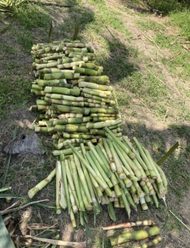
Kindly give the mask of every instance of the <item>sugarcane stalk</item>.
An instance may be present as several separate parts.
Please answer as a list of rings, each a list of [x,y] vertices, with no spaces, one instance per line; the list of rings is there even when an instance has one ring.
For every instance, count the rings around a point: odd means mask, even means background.
[[[93,168],[99,178],[101,178],[101,180],[105,182],[109,187],[109,189],[111,185],[111,187],[113,186],[111,182],[105,172],[102,168],[100,164],[99,163],[99,162],[94,155],[92,151],[89,151],[87,155],[86,155],[88,160],[90,164]]]
[[[60,201],[62,195],[61,194],[61,190],[62,178],[61,165],[59,161],[57,161],[56,164],[56,214],[61,214],[61,210]],[[66,209],[67,204],[64,205],[66,205],[65,207]],[[63,185],[62,186],[63,188]]]
[[[92,203],[92,201],[89,190],[87,186],[87,182],[85,176],[81,167],[80,161],[79,160],[76,154],[74,154],[74,161],[78,172],[82,187],[89,203]]]
[[[123,190],[121,188],[121,198],[124,204],[124,206],[128,215],[129,219],[130,217],[130,215],[131,211],[129,203],[125,195]]]
[[[83,81],[92,82],[99,84],[108,85],[110,82],[109,77],[107,75],[97,76],[88,76],[84,75],[86,76],[81,76],[79,80],[79,82]]]
[[[73,229],[74,228],[77,226],[74,214],[73,210],[71,209],[70,213],[70,217]]]
[[[86,177],[87,184],[90,194],[92,201],[95,207],[97,207],[97,202],[93,189],[92,184],[90,180],[90,176],[89,175],[86,167],[81,163],[81,166],[84,173],[85,179]],[[83,143],[81,143],[81,149],[83,153],[84,158],[85,157],[86,151]]]
[[[162,240],[161,236],[157,236],[157,237],[151,240],[149,240],[149,241],[139,245],[134,245],[130,246],[128,244],[126,247],[126,244],[115,246],[112,247],[114,248],[119,248],[117,247],[123,248],[121,247],[134,248],[147,248],[155,246],[161,242]]]
[[[107,156],[109,160],[111,170],[114,172],[118,171],[117,170],[113,157],[111,151],[110,151],[108,143],[107,144],[106,139],[103,139],[103,143]]]
[[[110,218],[115,222],[116,221],[116,217],[114,209],[112,202],[111,201],[108,205],[108,213]]]
[[[90,141],[87,143],[90,149],[96,158],[98,162],[99,163],[101,168],[99,169],[102,170],[103,170],[108,177],[111,177],[111,173],[110,173],[108,165],[106,168],[106,163],[103,162],[106,162],[101,159],[105,157],[104,156],[100,156],[99,154],[92,143]],[[114,186],[110,184],[110,187]]]
[[[113,246],[114,246],[128,242],[134,240],[136,241],[148,238],[149,237],[150,237],[161,234],[160,233],[160,231],[158,227],[156,225],[145,230],[140,230],[132,232],[132,233],[130,232],[118,235],[117,237],[111,237],[110,239],[112,247]]]
[[[66,161],[62,160],[59,162],[61,163],[62,173],[63,184],[64,186],[66,199],[67,203],[68,213],[70,213],[71,209],[70,196],[69,198],[68,183],[66,173],[65,162]]]
[[[137,172],[139,171],[135,170],[136,167],[131,163],[129,162],[131,161],[128,156],[117,144],[113,142],[113,147],[116,149],[114,149],[116,152],[118,156],[122,162],[122,165],[124,165],[124,168],[123,169],[126,175],[127,176],[132,178],[136,176],[134,175],[136,175],[139,181],[141,177],[141,175]]]
[[[141,154],[142,157],[144,161],[145,162],[148,169],[152,178],[155,179],[157,179],[157,175],[154,169],[149,161],[146,156],[143,150],[143,148],[136,138],[135,137],[133,138],[138,149],[140,154]]]
[[[79,87],[86,88],[94,89],[98,89],[104,91],[111,91],[113,90],[112,86],[107,86],[94,83],[87,82],[83,81],[83,82],[80,81],[79,83]]]
[[[97,182],[99,183],[99,186],[100,184],[102,188],[105,189],[108,187],[106,183],[100,179],[99,178],[92,168],[91,167],[80,154],[71,144],[68,144],[72,150],[77,156],[81,162],[82,163],[85,165],[88,170],[92,175]]]
[[[70,187],[71,186],[68,186],[69,194],[70,195],[71,209],[73,212],[73,213],[77,213],[78,212],[78,208],[76,204],[74,196]]]
[[[130,150],[116,137],[113,132],[112,132],[106,127],[105,126],[105,130],[109,135],[109,139],[111,136],[111,138],[114,142],[118,144],[119,147],[120,145],[120,147],[125,153],[129,154],[130,152]]]
[[[123,171],[122,164],[118,156],[117,157],[117,153],[116,153],[113,145],[112,142],[109,141],[108,143],[110,150],[113,155],[113,157],[116,167],[117,172],[120,178],[122,179],[126,178],[126,176]]]
[[[95,89],[85,88],[81,88],[81,93],[82,91],[85,96],[85,94],[90,95],[91,95],[91,97],[89,96],[89,98],[92,98],[92,96],[95,96],[95,98],[93,99],[107,98],[110,100],[111,98],[113,101],[112,92],[113,91],[106,91]]]
[[[76,191],[74,181],[73,183],[73,178],[71,174],[71,166],[69,158],[68,161],[66,158],[65,162],[65,166],[66,174],[67,177],[70,190],[72,192],[75,202],[77,206],[77,208],[81,208],[80,207]]]
[[[79,207],[80,211],[85,211],[84,203],[83,203],[81,190],[80,185],[80,183],[78,175],[77,170],[73,156],[72,156],[69,163],[71,167],[73,180],[75,185],[76,193],[77,191],[77,196],[79,204]]]
[[[45,94],[46,98],[44,99],[50,99],[48,98],[55,99],[59,99],[69,101],[79,102],[83,102],[84,101],[84,97],[78,96],[78,97],[76,96],[66,95],[58,93],[53,93],[49,94],[51,93],[47,93]]]
[[[116,119],[118,120],[108,120],[103,122],[89,123],[91,122],[87,123],[86,127],[89,129],[97,129],[105,127],[107,127],[111,126],[116,125],[122,122],[122,120],[120,119]]]
[[[51,181],[56,174],[56,169],[54,169],[49,175],[34,187],[28,191],[28,195],[30,199],[32,198],[41,190],[50,182],[51,182]]]

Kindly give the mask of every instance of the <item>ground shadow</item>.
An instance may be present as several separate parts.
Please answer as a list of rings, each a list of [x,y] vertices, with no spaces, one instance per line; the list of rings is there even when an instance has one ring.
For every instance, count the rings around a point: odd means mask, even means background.
[[[113,37],[109,39],[105,37],[106,40],[109,46],[109,54],[105,60],[104,58],[102,62],[101,60],[101,65],[103,66],[104,70],[104,74],[106,74],[110,79],[111,83],[116,84],[116,83],[124,78],[126,78],[131,75],[134,71],[138,70],[139,68],[138,64],[134,62],[134,59],[137,55],[137,50],[133,48],[130,46],[127,47],[125,44],[121,43],[121,41],[115,37]]]

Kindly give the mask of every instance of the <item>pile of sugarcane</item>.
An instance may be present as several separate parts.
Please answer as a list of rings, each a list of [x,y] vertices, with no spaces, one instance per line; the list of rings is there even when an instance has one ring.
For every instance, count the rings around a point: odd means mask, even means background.
[[[68,153],[68,142],[72,143],[75,147],[79,147],[80,142],[86,143],[89,141],[96,144],[100,137],[105,137],[104,126],[110,127],[120,137],[123,123],[120,117],[113,89],[109,84],[110,82],[108,76],[102,74],[103,68],[96,63],[94,51],[90,45],[77,41],[64,40],[62,41],[56,41],[52,43],[40,44],[34,45],[31,52],[34,58],[33,69],[36,79],[33,83],[31,91],[37,96],[37,108],[40,112],[39,117],[39,121],[35,128],[36,132],[52,133],[53,142],[56,149],[61,151],[66,149],[66,153]]]
[[[93,211],[95,215],[101,212],[101,205],[107,205],[110,218],[115,222],[116,218],[114,208],[125,208],[128,215],[130,218],[131,208],[137,210],[139,204],[143,210],[147,210],[150,204],[154,204],[157,208],[159,205],[159,199],[165,200],[165,195],[167,192],[167,181],[164,173],[160,167],[156,164],[147,150],[134,137],[135,147],[130,141],[126,135],[119,139],[109,128],[105,127],[104,131],[107,137],[100,139],[98,145],[94,145],[89,140],[87,144],[87,149],[83,142],[80,144],[80,148],[76,149],[69,141],[68,143],[69,149],[74,153],[66,159],[63,151],[54,155],[60,156],[57,162],[56,167],[46,179],[41,182],[29,191],[29,197],[31,198],[40,190],[56,175],[56,212],[61,214],[61,209],[68,209],[72,222],[73,226],[76,227],[75,214],[80,213],[80,222],[82,226],[87,219],[87,211]]]
[[[116,225],[109,226],[107,227],[103,227],[103,230],[107,230],[107,235],[110,239],[111,246],[114,248],[120,247],[137,248],[146,248],[155,246],[160,243],[162,239],[160,235],[160,231],[159,229],[152,220],[142,220],[144,221],[129,222]],[[140,226],[144,226],[141,229]],[[141,241],[137,243],[136,241]]]

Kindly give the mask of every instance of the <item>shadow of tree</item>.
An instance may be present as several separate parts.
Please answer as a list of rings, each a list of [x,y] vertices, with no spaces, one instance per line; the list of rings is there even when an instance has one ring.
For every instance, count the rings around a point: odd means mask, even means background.
[[[114,38],[109,39],[105,38],[107,41],[109,48],[109,54],[105,60],[104,58],[102,62],[101,60],[101,65],[103,66],[104,70],[104,74],[106,74],[110,79],[111,83],[115,84],[122,79],[127,77],[131,75],[134,71],[138,70],[139,66],[135,63],[132,63],[133,57],[134,59],[137,55],[137,50],[129,46],[129,48],[118,39],[114,37]]]

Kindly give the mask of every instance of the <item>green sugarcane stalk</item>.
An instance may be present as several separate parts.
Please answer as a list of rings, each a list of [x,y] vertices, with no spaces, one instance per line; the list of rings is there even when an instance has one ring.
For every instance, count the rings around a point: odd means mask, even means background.
[[[121,198],[124,204],[124,206],[128,215],[129,219],[130,217],[130,215],[131,211],[129,203],[123,190],[121,190]]]
[[[31,88],[35,90],[37,90],[42,91],[43,89],[43,87],[41,87],[38,85],[34,83],[33,83]]]
[[[94,145],[89,141],[87,144],[92,152],[96,158],[99,164],[103,170],[106,175],[110,178],[111,176],[111,174],[109,170],[109,167],[106,167],[106,163],[105,165],[104,162],[96,150]],[[111,187],[114,185],[110,186],[112,185],[109,186]]]
[[[80,208],[79,202],[76,191],[74,181],[73,183],[73,178],[71,174],[71,167],[70,160],[65,160],[65,165],[66,175],[67,177],[70,190],[72,193],[76,204],[78,209]]]
[[[160,175],[158,171],[156,165],[155,167],[155,163],[152,158],[149,152],[144,148],[143,149],[143,150],[145,154],[145,156],[146,156],[148,160],[151,165],[151,166],[154,170],[156,174],[157,178],[156,179],[157,183],[162,183],[162,180]]]
[[[64,204],[65,209],[67,206],[67,202],[66,205],[64,200],[67,200],[63,198],[65,196],[60,193],[64,193],[62,192],[61,191],[61,187],[63,188],[62,174],[61,169],[61,165],[59,161],[57,161],[56,164],[56,214],[61,214],[61,204],[60,206],[61,198],[62,196],[62,204],[63,202],[62,207]]]
[[[47,97],[44,99],[50,99],[48,98],[54,99],[58,99],[75,102],[84,102],[84,98],[82,97],[77,97],[68,95],[58,94],[54,94],[54,93],[52,94],[46,93],[45,97]]]
[[[90,119],[90,117],[86,117],[78,118],[80,117],[76,117],[74,118],[70,118],[58,119],[51,121],[45,121],[45,125],[49,126],[49,127],[57,125],[72,124],[78,124],[88,122]]]
[[[47,93],[56,93],[68,95],[79,96],[80,94],[80,89],[78,88],[71,89],[62,87],[50,86],[46,86],[44,90],[46,94]]]
[[[148,210],[148,204],[147,206],[146,201],[144,197],[141,197],[139,198],[142,209],[144,211]]]
[[[96,171],[98,177],[99,176],[102,180],[103,181],[109,186],[110,189],[113,186],[109,178],[106,174],[99,162],[95,156],[93,152],[94,151],[89,151],[87,155],[87,158],[89,162],[95,171]]]
[[[88,129],[84,126],[82,124],[76,125],[78,124],[73,125],[75,124],[68,124],[66,125],[55,125],[54,128],[55,131],[65,131],[69,133],[70,132],[81,132],[85,133],[88,132]]]
[[[110,82],[109,77],[107,75],[104,75],[100,76],[80,76],[79,82],[83,81],[92,82],[99,84],[108,85]]]
[[[110,150],[108,143],[107,144],[106,139],[103,139],[103,145],[104,147],[109,161],[111,170],[114,172],[118,171],[117,170],[114,160],[113,156]]]
[[[69,194],[68,187],[68,183],[66,174],[65,161],[66,160],[61,160],[60,163],[61,163],[62,173],[63,184],[64,186],[66,199],[67,203],[68,213],[70,213],[71,209],[71,204]]]
[[[116,137],[113,132],[112,132],[106,127],[104,128],[107,133],[108,135],[109,133],[109,138],[111,138],[114,142],[118,144],[125,153],[129,154],[130,152],[130,150]]]
[[[38,96],[44,96],[45,94],[46,93],[42,90],[31,89],[31,93],[33,93]]]
[[[149,179],[148,178],[145,182],[146,185],[149,191],[150,196],[151,195],[154,195],[155,193],[155,192],[151,183]]]
[[[92,168],[81,155],[71,144],[68,144],[72,150],[73,152],[74,153],[75,153],[81,162],[82,163],[85,165],[88,170],[92,175],[94,178],[98,183],[104,190],[108,188],[107,184],[99,178]]]
[[[98,122],[110,120],[115,120],[118,118],[112,117],[93,117],[93,122]]]
[[[113,147],[114,147],[117,154],[122,162],[122,163],[124,166],[124,168],[123,169],[127,177],[129,177],[134,178],[136,174],[135,173],[134,171],[133,173],[132,167],[134,170],[134,167],[128,162],[130,161],[127,154],[122,150],[120,146],[117,146],[119,145],[113,142]],[[139,180],[141,176],[140,177],[139,173],[137,173],[138,179]],[[136,169],[135,171],[137,171]]]
[[[99,70],[103,70],[103,67],[100,66],[95,64],[96,63],[92,63],[88,62],[90,63],[86,63],[81,66],[83,67],[91,69]]]
[[[81,163],[81,166],[84,173],[85,179],[86,177],[87,184],[91,197],[93,203],[95,207],[99,207],[97,205],[97,201],[93,190],[93,186],[89,175],[86,167]],[[84,159],[86,155],[86,151],[83,143],[80,144],[80,145],[82,152]]]
[[[155,236],[160,234],[160,231],[158,227],[156,225],[145,230],[140,230],[132,232],[132,233],[130,232],[118,235],[117,237],[110,237],[111,245],[114,246],[125,243],[131,241],[135,240],[136,241],[148,238],[149,237]]]
[[[85,207],[85,210],[89,211],[93,210],[93,208],[91,204],[89,202],[85,194],[83,185],[82,184],[80,180],[79,185],[80,183],[80,188],[83,202]]]
[[[75,199],[72,191],[69,185],[68,186],[69,194],[70,196],[71,208],[73,212],[73,213],[77,213],[78,212],[78,208],[75,202]]]
[[[92,203],[92,199],[90,194],[89,189],[87,186],[87,182],[85,176],[81,167],[80,161],[79,160],[76,154],[74,154],[74,159],[75,165],[77,169],[78,173],[81,183],[83,189],[89,203]]]
[[[115,176],[115,174],[110,172],[110,166],[108,161],[102,150],[97,146],[96,145],[95,149],[100,157],[104,164],[107,168],[109,171],[111,181],[113,185],[114,186],[118,184],[118,182]],[[119,194],[119,195],[121,194],[118,190],[118,193],[115,195]],[[115,187],[114,190],[115,192]],[[116,188],[117,190],[117,187]]]
[[[73,107],[66,106],[60,105],[52,105],[50,108],[50,109],[58,111],[65,113],[74,113],[78,114],[78,113],[82,114],[87,115],[90,113],[91,109],[87,108]]]
[[[82,118],[83,116],[83,114],[68,113],[67,113],[66,114],[62,114],[58,115],[59,120],[60,119],[69,118]]]
[[[145,194],[142,190],[139,184],[140,183],[138,183],[135,181],[133,181],[133,184],[136,189],[137,194],[139,197],[140,198],[145,196]]]
[[[122,122],[122,120],[120,119],[116,119],[118,120],[110,120],[102,122],[90,123],[90,122],[86,124],[86,127],[89,129],[99,129],[104,127],[108,127],[111,126],[116,125]]]
[[[157,179],[157,176],[155,170],[154,172],[154,168],[152,168],[152,166],[148,160],[145,154],[141,145],[135,137],[133,138],[138,149],[140,154],[144,161],[145,162],[150,174],[153,179]]]
[[[79,73],[83,75],[96,76],[100,76],[101,75],[101,71],[99,71],[87,68],[80,68],[76,66],[73,67],[75,73]]]
[[[113,156],[114,161],[116,166],[116,169],[118,174],[121,179],[125,179],[126,177],[126,176],[123,170],[122,164],[118,156],[117,155],[117,154],[112,143],[113,142],[108,142],[109,148]]]
[[[93,96],[103,97],[104,98],[108,98],[108,99],[112,97],[111,93],[112,95],[112,92],[110,91],[105,91],[93,89],[85,88],[81,88],[81,92],[89,94]]]
[[[78,201],[79,203],[79,207],[80,211],[85,211],[84,203],[83,203],[81,190],[80,187],[80,183],[76,167],[73,156],[72,156],[69,163],[71,167],[73,180],[75,185],[75,187],[77,194]]]
[[[54,169],[49,175],[34,187],[28,191],[28,195],[31,200],[40,190],[42,190],[50,181],[51,183],[51,181],[56,174],[56,169]]]
[[[99,96],[93,95],[89,93],[87,93],[81,92],[81,96],[82,95],[87,99],[95,100],[107,103],[109,106],[109,103],[112,103],[113,99],[109,97],[108,99],[108,97],[104,98],[103,98]]]
[[[155,246],[161,242],[162,240],[161,236],[159,236],[151,240],[149,240],[149,241],[139,245],[133,245],[131,246],[127,245],[126,247],[126,244],[115,246],[112,247],[115,248],[120,248],[118,247],[123,248],[123,247],[132,248],[147,248]]]
[[[108,213],[110,218],[115,222],[116,221],[116,217],[114,209],[112,202],[111,201],[108,205]]]
[[[137,207],[135,202],[134,202],[132,197],[130,193],[126,187],[124,190],[124,192],[126,196],[127,200],[131,207],[133,207],[133,209],[137,211]]]
[[[53,72],[55,73],[44,74],[44,79],[47,80],[62,79],[78,79],[80,75],[81,74],[70,72]]]
[[[73,228],[75,228],[77,226],[74,214],[72,208],[70,212],[70,217]]]
[[[74,102],[62,100],[53,99],[45,97],[45,100],[46,104],[53,104],[66,105],[71,106],[82,107],[86,106],[85,107],[89,105],[84,102]]]
[[[85,88],[96,89],[104,91],[111,91],[113,90],[112,86],[101,85],[99,84],[87,82],[83,81],[82,83],[80,80],[79,85],[79,87]]]

